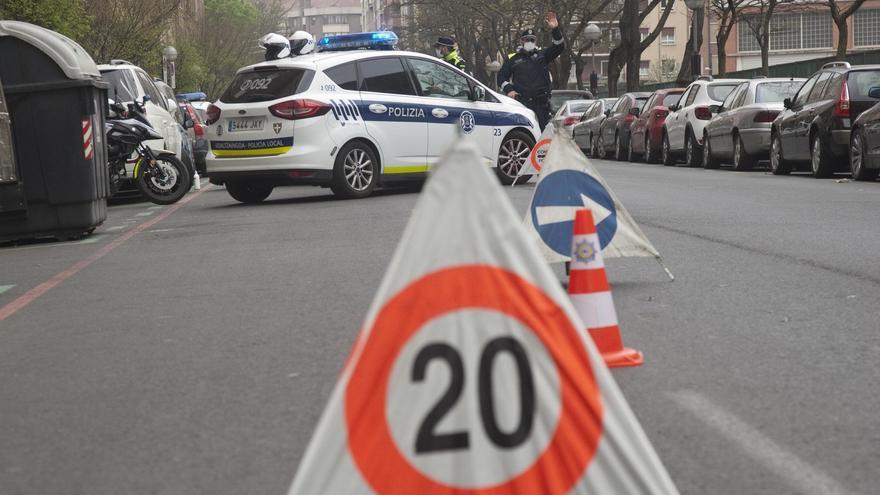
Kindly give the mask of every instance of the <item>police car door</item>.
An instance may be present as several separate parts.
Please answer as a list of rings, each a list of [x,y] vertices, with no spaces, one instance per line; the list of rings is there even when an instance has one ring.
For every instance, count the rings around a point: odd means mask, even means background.
[[[428,135],[425,107],[421,104],[415,88],[401,57],[395,56],[358,60],[358,69],[361,79],[361,102],[359,107],[368,134],[376,143],[382,155],[383,175],[396,175],[428,172],[426,159]]]
[[[494,141],[491,110],[486,107],[486,103],[472,100],[471,82],[467,77],[444,63],[410,56],[408,59],[421,93],[428,106],[426,113],[428,125],[428,164],[433,165],[456,140],[465,135],[475,137],[482,155],[489,165],[493,164]]]

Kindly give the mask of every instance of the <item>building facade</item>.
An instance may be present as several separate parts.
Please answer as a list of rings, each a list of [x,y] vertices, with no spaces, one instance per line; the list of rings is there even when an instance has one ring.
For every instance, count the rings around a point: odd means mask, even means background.
[[[832,19],[827,6],[819,4],[789,4],[778,7],[771,18],[770,33],[769,64],[772,65],[831,56],[836,53],[838,42],[838,30]],[[728,71],[756,68],[761,66],[760,46],[756,37],[754,27],[760,18],[759,14],[746,12],[740,17],[729,38],[726,45],[728,55],[726,65]],[[880,49],[880,0],[867,0],[847,21],[848,30],[847,52]],[[840,8],[845,9],[850,5],[844,2]]]
[[[360,0],[294,0],[291,4],[284,23],[285,34],[289,35],[298,30],[306,31],[313,35],[316,39],[326,35],[343,34],[353,32],[359,32],[363,30],[362,15]]]

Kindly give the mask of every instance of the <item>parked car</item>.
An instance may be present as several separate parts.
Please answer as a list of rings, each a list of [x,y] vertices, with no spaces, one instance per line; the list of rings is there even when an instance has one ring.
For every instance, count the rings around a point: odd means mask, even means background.
[[[196,169],[193,150],[194,143],[190,137],[190,131],[195,124],[184,111],[180,109],[173,90],[169,85],[157,78],[154,82],[164,98],[169,112],[178,124],[178,131],[182,145],[180,154],[178,156],[189,170],[191,174],[195,173]]]
[[[599,127],[606,116],[606,110],[610,109],[618,99],[616,98],[602,98],[595,101],[594,105],[590,107],[582,114],[579,122],[572,127],[572,137],[584,153],[587,153],[598,159],[598,146],[597,148]]]
[[[646,92],[623,93],[612,108],[606,111],[607,117],[600,125],[598,141],[599,156],[605,158],[613,155],[617,161],[621,161],[629,158],[630,126],[651,94]]]
[[[670,166],[675,164],[679,155],[684,155],[685,165],[691,167],[700,166],[702,159],[702,141],[704,127],[712,117],[710,106],[721,104],[726,98],[744,79],[714,79],[710,76],[702,76],[687,87],[678,104],[670,108],[671,113],[667,116],[664,125],[662,149],[662,160],[665,165]]]
[[[712,110],[716,114],[705,127],[703,139],[703,168],[716,168],[726,160],[731,160],[735,171],[749,170],[761,159],[769,158],[771,125],[774,120],[783,111],[783,100],[794,95],[804,82],[805,78],[760,78],[739,84],[718,108]]]
[[[596,100],[569,100],[563,104],[555,114],[552,120],[555,127],[564,129],[566,132],[570,133],[573,126],[580,121],[582,115]]]
[[[829,177],[835,172],[850,171],[850,123],[858,118],[860,114],[875,105],[877,100],[869,95],[874,88],[880,88],[880,66],[852,66],[846,62],[834,62],[825,65],[805,82],[794,97],[783,102],[785,109],[773,123],[771,138],[770,167],[774,174],[788,174],[792,169],[808,163],[814,177]]]
[[[861,113],[857,119],[853,122],[850,143],[850,165],[853,179],[860,181],[868,181],[875,180],[880,172],[880,104],[876,104],[872,107]],[[868,97],[880,100],[880,87],[876,87],[869,90]]]
[[[206,133],[207,127],[197,111],[190,102],[179,102],[180,109],[188,116],[188,119],[194,124],[188,130],[188,134],[192,144],[194,160],[197,172],[202,176],[206,175],[206,164],[205,159],[209,149],[209,144]]]
[[[663,125],[669,112],[669,107],[677,104],[686,88],[668,88],[655,91],[647,101],[637,117],[630,126],[630,144],[629,149],[630,161],[634,161],[638,157],[642,157],[647,163],[654,163],[659,161],[662,145],[662,135]]]
[[[179,124],[169,109],[166,100],[150,76],[141,68],[122,60],[114,60],[109,64],[97,65],[103,79],[109,84],[108,93],[108,98],[123,105],[137,101],[144,104],[145,115],[147,119],[157,132],[163,136],[163,140],[153,140],[144,142],[155,150],[166,150],[181,158],[185,139],[183,139]],[[128,163],[126,171],[130,179],[133,171],[133,165]]]
[[[550,100],[551,114],[555,115],[561,106],[566,102],[570,100],[590,100],[594,98],[591,92],[586,90],[552,90]]]

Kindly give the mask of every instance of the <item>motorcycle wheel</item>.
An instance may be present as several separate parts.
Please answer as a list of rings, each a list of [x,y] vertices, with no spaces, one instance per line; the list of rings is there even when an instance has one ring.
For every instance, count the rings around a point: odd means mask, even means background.
[[[165,154],[157,156],[155,168],[147,166],[142,158],[138,171],[136,184],[141,193],[150,201],[156,204],[165,205],[176,203],[187,193],[192,185],[192,179],[186,166],[174,155]]]

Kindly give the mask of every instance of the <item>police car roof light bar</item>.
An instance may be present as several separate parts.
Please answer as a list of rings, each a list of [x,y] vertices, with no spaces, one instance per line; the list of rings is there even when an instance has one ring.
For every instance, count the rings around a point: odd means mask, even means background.
[[[398,38],[394,32],[388,31],[353,33],[339,35],[327,36],[322,37],[318,42],[318,51],[340,51],[364,49],[377,50],[392,50],[396,49]]]

